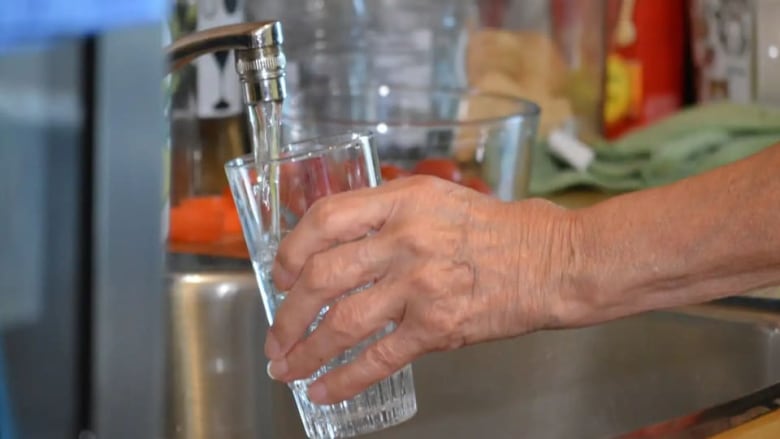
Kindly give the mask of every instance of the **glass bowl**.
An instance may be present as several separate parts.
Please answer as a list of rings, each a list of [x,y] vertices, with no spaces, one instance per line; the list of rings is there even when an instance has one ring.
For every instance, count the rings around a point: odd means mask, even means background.
[[[530,157],[541,111],[535,103],[522,99],[461,89],[397,86],[381,84],[347,88],[320,87],[314,86],[300,89],[286,100],[284,113],[285,141],[294,141],[315,136],[331,135],[353,130],[374,132],[384,181],[412,174],[427,174],[449,179],[504,200],[514,200],[526,197],[529,178]]]

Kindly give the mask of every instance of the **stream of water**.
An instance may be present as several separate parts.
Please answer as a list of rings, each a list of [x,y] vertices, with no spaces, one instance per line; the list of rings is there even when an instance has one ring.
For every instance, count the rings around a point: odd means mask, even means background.
[[[272,161],[281,157],[281,149],[282,102],[262,102],[252,105],[247,109],[249,113],[252,133],[252,146],[257,170],[258,188],[262,188],[262,201],[268,206],[271,213],[270,224],[268,232],[272,236],[278,239],[281,235],[280,218],[279,173],[280,169],[278,164]]]

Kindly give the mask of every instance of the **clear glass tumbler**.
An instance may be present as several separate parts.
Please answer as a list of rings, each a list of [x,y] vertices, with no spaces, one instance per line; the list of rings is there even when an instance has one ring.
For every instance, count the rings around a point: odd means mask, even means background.
[[[317,199],[334,193],[379,185],[380,178],[376,152],[371,134],[349,133],[291,143],[283,146],[279,158],[257,165],[251,155],[232,160],[225,166],[232,194],[240,216],[243,231],[259,286],[268,321],[272,324],[276,310],[285,297],[285,292],[277,290],[271,279],[270,272],[280,239],[295,226],[298,221]],[[380,430],[400,423],[411,418],[417,411],[411,364],[353,398],[334,405],[317,405],[310,402],[307,396],[307,386],[323,374],[356,358],[365,348],[393,330],[395,326],[391,323],[383,330],[333,359],[308,378],[290,384],[305,431],[310,439],[343,438]],[[308,329],[314,332],[318,323],[328,311],[327,305]],[[341,296],[358,293],[371,285],[364,285]]]

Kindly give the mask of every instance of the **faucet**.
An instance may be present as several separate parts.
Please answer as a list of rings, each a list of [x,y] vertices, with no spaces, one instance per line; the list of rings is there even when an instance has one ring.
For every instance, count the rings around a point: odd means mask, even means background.
[[[263,102],[282,102],[286,96],[285,70],[286,60],[282,47],[283,35],[281,23],[277,21],[266,21],[235,24],[217,27],[190,34],[177,40],[166,49],[169,60],[169,72],[176,71],[201,55],[226,50],[235,50],[235,66],[242,85],[244,105],[252,105]]]
[[[169,60],[169,72],[176,71],[199,56],[218,51],[235,50],[235,67],[240,79],[247,120],[250,128],[249,140],[257,164],[272,154],[271,144],[278,144],[281,135],[280,130],[281,105],[287,94],[285,77],[286,59],[282,46],[283,42],[282,24],[277,21],[262,21],[221,26],[190,34],[175,41],[166,50]]]

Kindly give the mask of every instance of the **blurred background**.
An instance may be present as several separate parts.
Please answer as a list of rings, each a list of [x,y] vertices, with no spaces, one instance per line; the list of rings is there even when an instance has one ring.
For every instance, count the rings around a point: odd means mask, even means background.
[[[413,174],[434,174],[508,201],[539,195],[576,209],[620,193],[666,184],[739,159],[780,142],[780,1],[768,0],[149,0],[101,2],[29,0],[0,3],[0,388],[0,439],[53,438],[293,438],[302,435],[286,390],[265,379],[261,348],[265,325],[239,223],[223,171],[224,162],[250,152],[250,132],[232,51],[213,52],[170,74],[164,47],[186,36],[218,26],[253,21],[280,20],[284,28],[288,95],[283,108],[284,141],[353,129],[374,131],[385,182]],[[536,378],[551,385],[523,400],[514,401],[518,412],[479,416],[479,395],[500,392],[477,386],[455,398],[474,399],[459,425],[442,410],[422,411],[403,437],[463,437],[520,419],[531,437],[611,436],[735,397],[778,377],[751,369],[716,389],[681,385],[709,376],[706,367],[676,369],[635,391],[651,399],[643,410],[602,412],[581,401],[600,392],[589,369],[600,348],[604,357],[625,345],[600,331],[566,339],[543,339],[506,349],[528,358],[551,358],[551,346],[567,346],[583,367]],[[455,357],[464,370],[434,362],[422,364],[421,380],[436,406],[447,399],[449,385],[427,369],[452,377],[502,352],[484,348]],[[674,385],[688,391],[676,404],[663,405],[663,391]],[[561,409],[573,422],[566,428],[542,412]],[[774,288],[748,296],[775,304],[780,294]],[[649,362],[653,347],[630,357],[632,367]],[[754,361],[768,370],[779,361],[775,355]],[[490,437],[516,437],[517,430],[502,427]],[[567,381],[574,391],[576,401],[564,399]],[[693,361],[679,345],[680,364]],[[656,324],[636,323],[637,334]],[[660,330],[657,343],[675,338]],[[631,368],[622,363],[614,366],[626,374]]]

